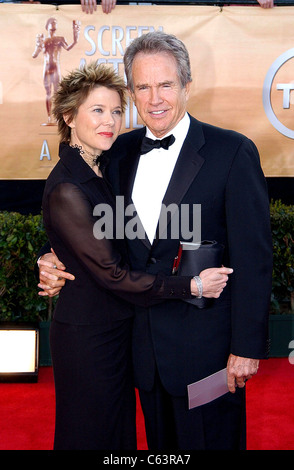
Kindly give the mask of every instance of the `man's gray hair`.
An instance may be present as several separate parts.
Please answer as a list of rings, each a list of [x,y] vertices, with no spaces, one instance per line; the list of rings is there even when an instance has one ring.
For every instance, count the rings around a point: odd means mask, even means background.
[[[128,86],[133,93],[134,89],[132,75],[132,67],[135,56],[139,53],[156,53],[165,52],[171,54],[176,60],[179,79],[182,86],[184,88],[188,82],[192,81],[189,55],[184,43],[173,35],[167,34],[161,31],[155,31],[142,35],[141,37],[135,38],[127,48],[124,57],[124,64],[127,81]]]

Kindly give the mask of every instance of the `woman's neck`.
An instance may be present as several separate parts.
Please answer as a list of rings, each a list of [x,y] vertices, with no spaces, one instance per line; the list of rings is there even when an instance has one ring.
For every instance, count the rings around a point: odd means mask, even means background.
[[[102,174],[99,168],[100,165],[99,158],[101,155],[102,151],[97,151],[100,152],[96,154],[90,152],[82,147],[82,146],[72,142],[68,144],[73,148],[77,148],[80,154],[83,159],[93,170],[98,176],[102,176]]]

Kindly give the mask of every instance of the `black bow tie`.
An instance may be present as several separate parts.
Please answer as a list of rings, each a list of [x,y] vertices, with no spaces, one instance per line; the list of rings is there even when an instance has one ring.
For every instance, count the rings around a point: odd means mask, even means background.
[[[140,154],[145,154],[152,150],[152,149],[156,148],[158,149],[162,147],[163,149],[167,150],[169,146],[173,144],[175,142],[175,138],[172,134],[160,140],[158,139],[154,140],[149,138],[145,136],[143,139]]]

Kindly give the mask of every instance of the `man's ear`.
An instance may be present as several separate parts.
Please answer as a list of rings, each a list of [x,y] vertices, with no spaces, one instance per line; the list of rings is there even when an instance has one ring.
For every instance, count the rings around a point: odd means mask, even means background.
[[[191,82],[188,82],[185,86],[186,97],[186,101],[188,101],[190,93],[191,86]]]

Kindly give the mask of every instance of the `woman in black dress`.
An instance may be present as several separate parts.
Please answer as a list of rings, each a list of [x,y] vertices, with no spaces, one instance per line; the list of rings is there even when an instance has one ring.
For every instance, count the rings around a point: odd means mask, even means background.
[[[97,216],[93,215],[99,207],[110,208],[114,215],[111,222],[115,223],[115,200],[104,174],[105,161],[101,152],[109,149],[119,133],[125,104],[125,85],[115,72],[106,67],[92,64],[75,70],[62,80],[55,96],[53,112],[57,121],[60,138],[59,161],[49,176],[44,190],[43,201],[44,222],[50,243],[56,254],[75,277],[75,281],[67,282],[61,291],[54,314],[50,336],[56,395],[56,419],[54,449],[65,450],[99,450],[136,449],[135,412],[136,408],[131,366],[131,327],[133,311],[130,303],[149,305],[169,296],[172,288],[174,298],[190,297],[198,294],[196,283],[189,277],[177,278],[130,271],[126,264],[123,240],[107,238]],[[211,282],[203,280],[203,291],[211,287]],[[216,282],[215,291],[220,289]]]

